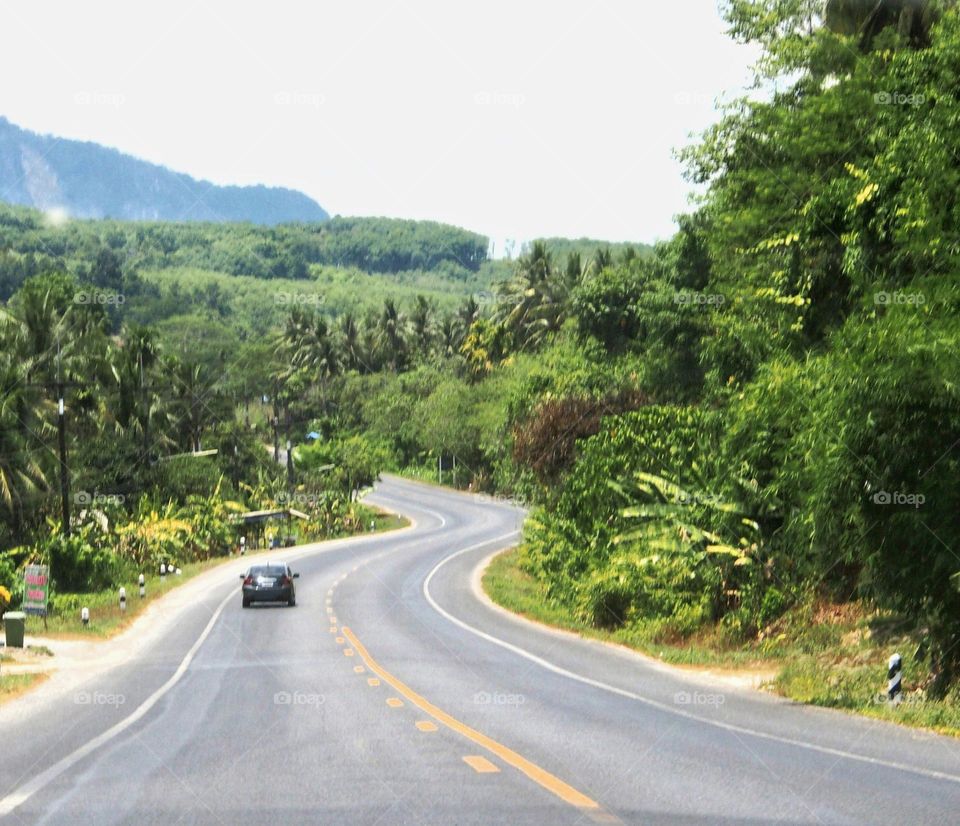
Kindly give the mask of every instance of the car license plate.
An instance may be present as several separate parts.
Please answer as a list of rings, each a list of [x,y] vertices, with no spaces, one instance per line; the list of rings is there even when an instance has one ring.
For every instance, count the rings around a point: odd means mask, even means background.
[[[259,583],[260,587],[270,588],[274,587],[275,583],[275,579],[271,578],[260,578]]]

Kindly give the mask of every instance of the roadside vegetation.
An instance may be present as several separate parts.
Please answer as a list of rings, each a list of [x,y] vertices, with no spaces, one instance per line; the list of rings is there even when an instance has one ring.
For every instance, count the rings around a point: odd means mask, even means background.
[[[13,699],[34,687],[45,679],[46,675],[39,673],[24,673],[22,674],[4,674],[0,675],[0,703]]]
[[[546,587],[523,569],[523,548],[502,553],[492,559],[482,578],[482,588],[495,603],[525,618],[586,637],[629,647],[668,664],[748,679],[762,690],[772,691],[796,701],[857,713],[905,725],[932,729],[953,736],[960,736],[960,704],[953,695],[942,701],[929,697],[918,680],[928,673],[926,665],[917,655],[920,640],[915,628],[895,615],[882,612],[866,601],[832,603],[817,599],[792,607],[766,632],[751,638],[731,638],[720,625],[705,626],[692,635],[672,638],[664,636],[662,622],[642,621],[611,629],[592,624],[546,596]],[[897,705],[889,701],[883,665],[890,650],[904,651],[905,699]]]

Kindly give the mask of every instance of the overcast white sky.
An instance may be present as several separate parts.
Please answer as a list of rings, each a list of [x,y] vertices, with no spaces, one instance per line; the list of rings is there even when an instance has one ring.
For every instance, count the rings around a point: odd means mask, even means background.
[[[216,183],[283,185],[305,191],[332,214],[397,216],[445,221],[503,239],[551,235],[641,241],[670,236],[674,214],[685,208],[688,189],[670,152],[715,119],[714,99],[746,84],[754,54],[728,40],[714,0],[627,0],[457,3],[431,0],[237,3],[171,0],[161,3],[4,1],[0,7],[0,113],[24,128],[101,143]]]

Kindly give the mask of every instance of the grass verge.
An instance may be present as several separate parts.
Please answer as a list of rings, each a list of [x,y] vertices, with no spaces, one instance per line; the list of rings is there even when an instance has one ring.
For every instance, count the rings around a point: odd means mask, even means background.
[[[484,573],[481,587],[496,604],[531,620],[578,633],[585,637],[622,644],[673,665],[702,667],[735,673],[770,675],[765,687],[798,702],[838,709],[960,737],[960,687],[941,700],[928,700],[923,689],[929,675],[926,665],[916,657],[917,640],[904,631],[904,623],[859,603],[836,605],[813,602],[796,606],[759,638],[737,643],[720,627],[707,628],[682,640],[663,633],[663,622],[641,622],[610,631],[594,627],[576,617],[570,609],[547,598],[544,587],[521,567],[521,550],[515,549],[496,555]],[[886,700],[886,661],[894,650],[903,656],[903,701],[895,706]]]
[[[13,699],[34,687],[47,678],[48,675],[41,673],[25,673],[21,674],[0,674],[0,703]]]

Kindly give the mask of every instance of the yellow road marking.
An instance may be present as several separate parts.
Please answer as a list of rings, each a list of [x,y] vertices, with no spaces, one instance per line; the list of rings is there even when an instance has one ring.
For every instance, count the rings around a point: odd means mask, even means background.
[[[360,674],[358,673],[363,673],[365,670],[364,666],[359,665],[354,667],[354,672]]]
[[[337,644],[344,644],[345,640],[343,636],[337,636],[335,640]]]
[[[464,756],[463,761],[473,768],[477,773],[494,773],[501,772],[499,768],[486,758],[482,756]]]
[[[386,700],[387,705],[393,708],[398,708],[403,706],[403,702],[398,698],[391,697]]]
[[[334,616],[330,616],[329,619],[330,622],[335,624],[338,622],[336,617]]]
[[[380,666],[348,627],[343,627],[343,632],[370,669],[412,703],[440,723],[465,737],[523,773],[529,778],[571,805],[591,812],[604,811],[598,803],[566,783],[507,747],[462,723],[425,699]]]
[[[376,678],[368,678],[368,685],[375,687],[380,685],[380,680]]]
[[[416,721],[416,726],[420,731],[427,732],[432,732],[437,731],[437,726],[433,722],[427,721]]]
[[[344,656],[351,657],[355,654],[354,653],[353,649],[347,648],[343,650]]]
[[[337,633],[337,626],[333,625],[335,626],[330,626],[330,630],[329,628],[330,633]]]
[[[333,613],[333,609],[332,607],[328,605],[326,608],[326,613],[328,613],[328,615],[332,615]]]

